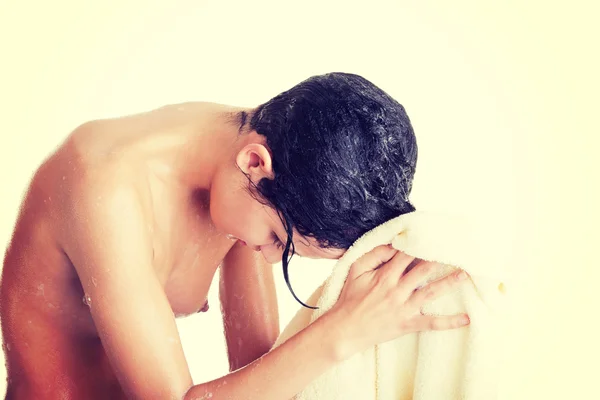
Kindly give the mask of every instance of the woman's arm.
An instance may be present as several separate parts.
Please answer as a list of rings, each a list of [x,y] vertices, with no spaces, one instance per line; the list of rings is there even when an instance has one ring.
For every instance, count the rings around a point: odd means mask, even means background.
[[[69,219],[62,245],[75,266],[85,293],[89,296],[92,317],[111,364],[125,392],[131,399],[244,399],[279,400],[292,398],[309,383],[337,362],[371,346],[416,330],[447,329],[464,325],[455,317],[428,317],[418,314],[423,302],[445,292],[456,280],[447,278],[412,292],[430,276],[431,262],[418,266],[401,278],[403,270],[413,259],[386,246],[375,249],[354,264],[338,302],[326,315],[276,349],[236,372],[216,380],[191,387],[192,382],[169,303],[152,265],[152,246],[139,196],[130,185],[90,179],[84,190],[73,188],[73,200],[65,212]],[[102,175],[123,177],[124,171]]]
[[[90,298],[90,310],[107,355],[125,393],[131,399],[180,399],[184,398],[208,399],[211,392],[214,399],[244,399],[248,398],[279,399],[292,397],[296,392],[336,361],[335,330],[325,324],[317,324],[303,332],[280,349],[268,354],[249,366],[215,381],[192,387],[192,381],[179,338],[173,314],[162,287],[152,267],[152,249],[139,196],[129,185],[117,183],[97,181],[74,193],[75,201],[70,205],[67,235],[64,239],[64,248],[75,266],[86,295]],[[294,358],[302,362],[304,373],[299,370]],[[293,374],[293,382],[287,382]]]
[[[226,376],[213,381],[192,387],[185,396],[185,400],[217,399],[272,400],[280,400],[291,399],[306,386],[320,375],[353,352],[350,347],[344,348],[346,342],[340,329],[342,325],[340,320],[332,313],[328,313],[277,348],[250,364]]]
[[[103,345],[112,367],[125,393],[132,399],[158,399],[209,398],[207,393],[212,393],[214,399],[287,398],[316,376],[316,371],[323,371],[335,362],[335,349],[327,347],[335,344],[332,328],[322,329],[316,325],[283,347],[235,373],[211,382],[192,387],[192,381],[179,338],[173,313],[152,265],[152,247],[140,198],[133,188],[126,184],[98,180],[86,184],[83,189],[73,189],[73,201],[66,206],[67,228],[62,243],[77,272],[84,290],[90,301],[90,310]],[[294,372],[296,365],[292,360],[297,355],[306,362],[306,374]],[[278,378],[280,374],[284,380],[294,373],[298,375],[291,388]],[[323,341],[325,335],[331,335],[331,340]],[[281,382],[269,389],[277,381]]]
[[[61,240],[63,248],[74,265],[87,298],[94,323],[109,361],[125,393],[132,399],[180,399],[193,383],[183,351],[172,310],[153,266],[152,245],[140,196],[130,184],[114,181],[115,177],[126,175],[128,171],[120,170],[97,177],[90,177],[78,187],[74,187],[70,194],[72,199],[62,212],[66,219],[66,228]]]
[[[186,393],[185,400],[216,399],[279,400],[292,398],[319,376],[337,363],[373,345],[391,340],[409,332],[458,328],[469,324],[465,315],[436,317],[420,315],[420,308],[426,303],[450,290],[465,278],[456,273],[418,289],[436,269],[436,263],[423,262],[407,273],[403,274],[414,258],[393,249],[389,246],[380,246],[358,260],[351,268],[348,278],[337,303],[331,310],[277,348],[245,367],[225,377],[193,387]]]
[[[230,371],[234,371],[257,359],[269,351],[279,335],[279,320],[272,265],[267,263],[261,254],[237,242],[226,256],[220,269],[220,284],[219,293],[230,367]]]

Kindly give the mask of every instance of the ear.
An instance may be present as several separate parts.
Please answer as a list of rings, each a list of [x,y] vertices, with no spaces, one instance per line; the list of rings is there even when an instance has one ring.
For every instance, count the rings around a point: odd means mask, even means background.
[[[239,167],[253,182],[258,183],[263,178],[274,179],[274,174],[272,168],[272,158],[270,152],[265,145],[258,143],[251,143],[244,146],[238,153],[236,157],[236,162]]]

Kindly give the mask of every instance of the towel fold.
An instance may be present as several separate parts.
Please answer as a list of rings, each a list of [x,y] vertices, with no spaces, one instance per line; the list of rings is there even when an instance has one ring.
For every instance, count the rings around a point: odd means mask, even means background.
[[[387,343],[375,346],[344,361],[317,378],[297,396],[297,400],[348,400],[352,399],[371,400],[455,400],[491,400],[496,398],[501,344],[501,311],[504,303],[502,272],[493,262],[485,262],[491,255],[481,251],[480,240],[485,240],[465,219],[446,215],[415,211],[391,220],[364,235],[353,245],[335,265],[331,274],[309,299],[309,304],[317,304],[318,310],[301,309],[282,332],[275,345],[279,345],[317,319],[332,307],[339,297],[351,265],[360,257],[379,245],[392,243],[393,247],[419,259],[443,263],[432,280],[446,275],[458,267],[470,273],[470,281],[462,284],[453,291],[425,305],[421,312],[431,315],[450,315],[467,312],[472,322],[469,326],[453,330],[412,333]]]

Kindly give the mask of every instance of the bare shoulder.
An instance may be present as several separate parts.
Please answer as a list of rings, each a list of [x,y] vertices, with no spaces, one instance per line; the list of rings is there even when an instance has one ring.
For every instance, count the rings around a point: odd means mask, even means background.
[[[94,165],[81,165],[82,169],[76,174],[71,175],[69,186],[63,207],[63,212],[71,217],[67,219],[73,223],[83,220],[93,222],[98,215],[105,215],[113,219],[123,217],[134,208],[139,208],[140,212],[145,211],[145,201],[147,188],[144,189],[143,181],[135,167],[124,161],[119,159],[105,163],[100,166]]]
[[[73,169],[66,172],[60,180],[64,185],[64,189],[58,212],[60,216],[62,228],[59,233],[61,246],[68,253],[87,247],[90,241],[96,241],[104,235],[114,235],[120,226],[127,226],[131,229],[143,230],[138,225],[146,226],[145,221],[149,212],[149,196],[137,169],[125,160],[117,158],[113,160],[106,160],[102,163],[73,159]]]
[[[190,102],[172,103],[149,109],[137,110],[136,112],[132,112],[108,116],[83,123],[73,131],[73,136],[85,136],[93,131],[119,128],[119,126],[132,126],[129,124],[137,124],[147,122],[157,122],[162,119],[170,120],[173,118],[180,120],[188,115],[196,119],[201,118],[206,115],[210,115],[214,113],[226,111],[235,108],[227,105],[217,103],[202,101],[188,101]]]

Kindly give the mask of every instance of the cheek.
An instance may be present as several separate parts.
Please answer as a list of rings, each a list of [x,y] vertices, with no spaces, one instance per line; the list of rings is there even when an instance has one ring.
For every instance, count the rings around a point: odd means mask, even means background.
[[[261,252],[265,259],[268,263],[273,264],[278,263],[282,261],[282,258],[283,250],[276,247],[278,246],[275,245],[270,245],[266,246],[262,246],[261,248]]]
[[[220,191],[218,187],[214,187],[211,193],[210,212],[213,223],[218,230],[226,234],[229,234],[249,242],[253,242],[252,238],[256,225],[255,217],[256,213],[252,211],[252,207],[241,193],[235,193],[231,191]]]
[[[210,206],[209,210],[211,219],[216,228],[220,231],[227,234],[233,234],[230,230],[235,224],[235,218],[239,208],[235,201],[235,196],[223,188],[219,185],[215,183],[211,189],[210,198]]]

